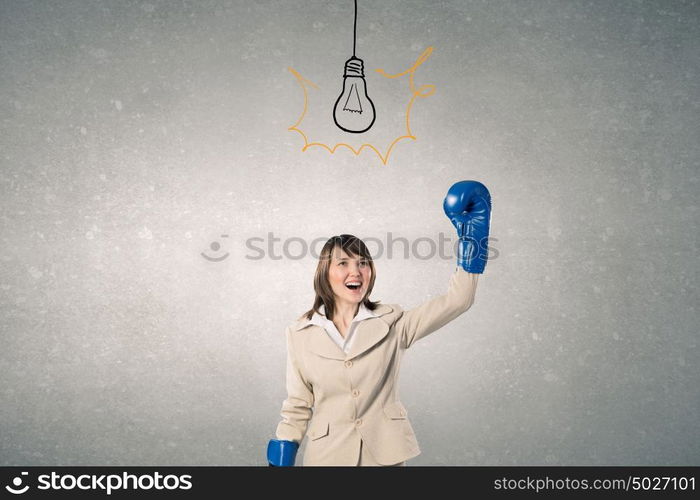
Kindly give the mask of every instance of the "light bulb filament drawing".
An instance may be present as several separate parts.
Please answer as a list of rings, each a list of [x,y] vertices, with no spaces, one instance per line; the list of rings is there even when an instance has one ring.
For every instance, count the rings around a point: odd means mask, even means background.
[[[356,85],[353,83],[343,106],[343,111],[362,113],[362,106]]]

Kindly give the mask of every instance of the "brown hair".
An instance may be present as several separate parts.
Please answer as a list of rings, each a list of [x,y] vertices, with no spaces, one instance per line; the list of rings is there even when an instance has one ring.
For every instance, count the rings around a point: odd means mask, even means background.
[[[369,310],[374,310],[379,305],[379,301],[375,302],[368,300],[374,285],[376,275],[373,260],[364,242],[355,236],[347,234],[342,234],[328,239],[321,251],[314,278],[314,286],[315,296],[313,307],[301,316],[310,320],[315,312],[320,314],[320,305],[324,306],[327,319],[332,320],[335,310],[335,298],[328,278],[329,270],[332,259],[333,250],[338,247],[352,257],[358,256],[368,261],[371,271],[371,278],[365,295],[362,302]]]

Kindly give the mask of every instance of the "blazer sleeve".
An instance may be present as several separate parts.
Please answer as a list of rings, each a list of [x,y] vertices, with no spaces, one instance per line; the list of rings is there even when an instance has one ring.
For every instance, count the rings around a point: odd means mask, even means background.
[[[287,355],[286,376],[287,398],[283,401],[281,412],[282,420],[278,425],[276,431],[276,439],[292,441],[300,443],[305,435],[308,423],[312,415],[312,408],[315,401],[311,384],[305,379],[301,371],[292,337],[292,330],[288,327],[286,331],[287,347]]]
[[[415,308],[405,312],[397,322],[395,326],[400,335],[402,347],[408,348],[415,342],[440,328],[468,310],[474,302],[479,274],[466,272],[461,267],[451,277],[447,293],[432,299]]]

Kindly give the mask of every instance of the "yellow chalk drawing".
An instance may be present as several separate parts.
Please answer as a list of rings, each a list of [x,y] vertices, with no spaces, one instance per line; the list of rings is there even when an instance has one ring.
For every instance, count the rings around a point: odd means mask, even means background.
[[[411,96],[406,108],[405,122],[406,128],[405,134],[395,138],[384,150],[368,143],[364,143],[357,150],[347,143],[337,143],[332,146],[318,142],[310,142],[306,134],[299,128],[306,114],[308,106],[308,92],[307,87],[318,89],[317,85],[305,78],[298,72],[291,67],[287,68],[295,77],[302,88],[304,95],[304,108],[297,122],[287,130],[298,132],[304,140],[303,153],[313,146],[324,148],[332,154],[340,147],[345,147],[349,149],[357,156],[366,148],[373,151],[380,159],[385,166],[395,146],[404,139],[417,140],[411,131],[410,122],[412,108],[416,99],[430,97],[435,91],[435,86],[431,84],[425,84],[416,88],[414,80],[414,74],[418,67],[426,61],[433,51],[432,45],[424,51],[410,68],[403,72],[395,74],[388,74],[382,68],[374,71],[389,79],[393,79],[409,75],[409,88]]]

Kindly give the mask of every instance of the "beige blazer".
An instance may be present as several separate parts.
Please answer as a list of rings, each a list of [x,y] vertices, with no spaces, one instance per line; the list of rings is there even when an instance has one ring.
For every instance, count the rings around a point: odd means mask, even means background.
[[[378,463],[388,465],[404,461],[419,454],[420,450],[405,408],[399,400],[397,382],[403,353],[416,341],[440,328],[467,310],[473,304],[478,277],[459,268],[451,277],[447,293],[432,299],[413,309],[405,311],[398,305],[379,305],[374,312],[377,317],[364,320],[358,324],[352,349],[346,355],[320,326],[307,324],[303,319],[286,329],[286,336],[288,352],[286,378],[288,397],[282,404],[281,419],[276,431],[277,439],[301,442],[304,436],[308,437],[303,460],[304,465],[357,465],[361,441]]]

